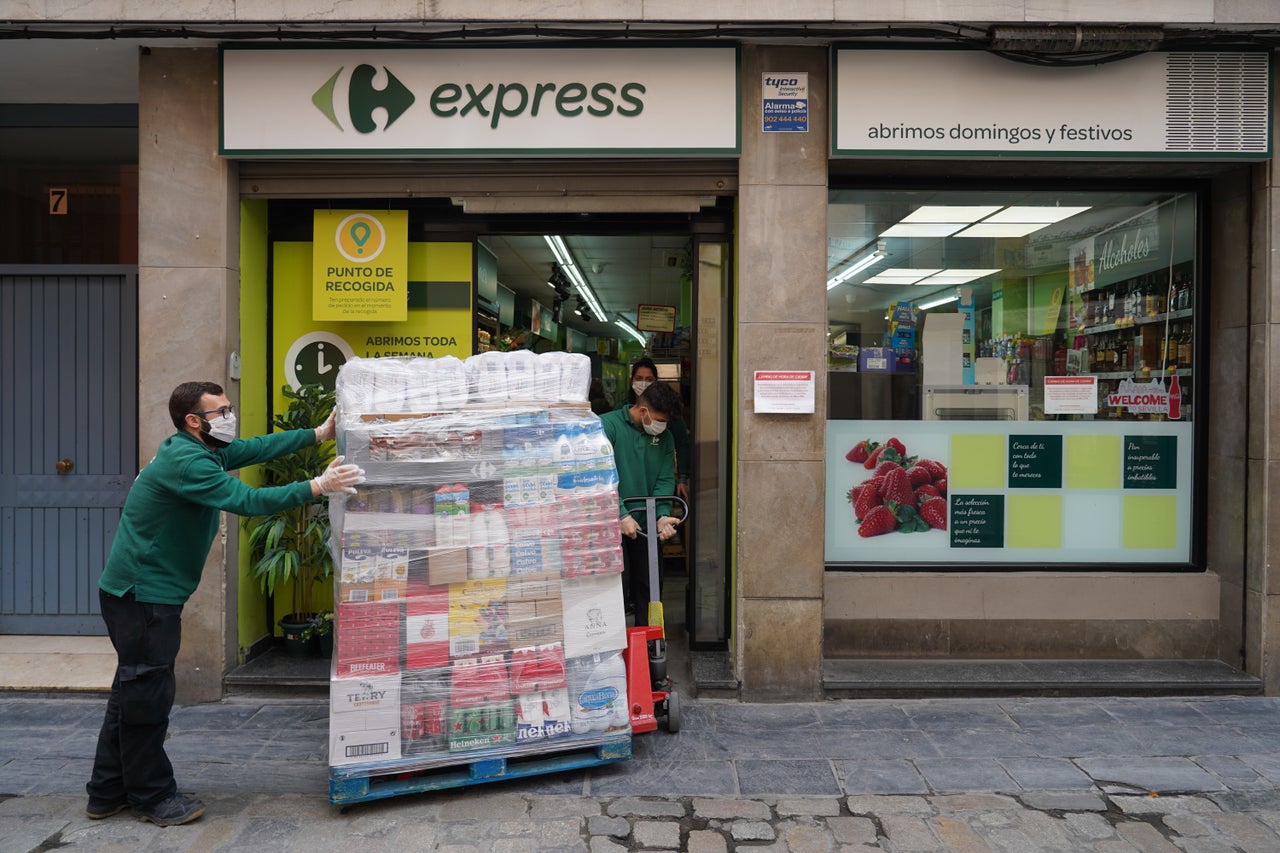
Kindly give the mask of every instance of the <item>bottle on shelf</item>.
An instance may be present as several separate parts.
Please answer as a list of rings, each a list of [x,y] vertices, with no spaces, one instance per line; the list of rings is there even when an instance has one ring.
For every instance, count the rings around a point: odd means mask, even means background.
[[[1188,369],[1192,367],[1192,344],[1191,323],[1184,323],[1182,333],[1178,343],[1178,362],[1180,366]]]

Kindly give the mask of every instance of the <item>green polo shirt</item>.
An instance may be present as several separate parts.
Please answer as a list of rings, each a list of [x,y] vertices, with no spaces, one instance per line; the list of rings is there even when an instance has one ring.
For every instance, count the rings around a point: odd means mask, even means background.
[[[669,430],[656,437],[648,435],[631,417],[628,408],[619,408],[600,417],[603,430],[613,446],[615,465],[619,476],[618,491],[620,502],[620,512],[631,510],[642,528],[646,526],[642,502],[633,502],[622,506],[621,500],[628,497],[665,496],[673,495],[675,488],[674,465],[674,442]],[[671,510],[670,503],[658,503],[657,510],[660,515],[668,515]]]
[[[309,480],[275,487],[253,488],[226,472],[273,459],[316,443],[314,429],[301,429],[235,441],[225,448],[213,450],[187,432],[178,432],[163,441],[155,457],[144,467],[130,488],[99,586],[113,595],[122,596],[134,589],[137,601],[182,606],[198,586],[207,555],[218,529],[221,510],[244,516],[264,515],[298,506],[313,499]]]

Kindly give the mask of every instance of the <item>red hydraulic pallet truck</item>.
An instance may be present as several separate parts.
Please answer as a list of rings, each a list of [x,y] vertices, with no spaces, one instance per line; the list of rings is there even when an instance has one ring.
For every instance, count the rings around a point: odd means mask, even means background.
[[[627,678],[630,718],[633,734],[656,731],[659,717],[664,718],[667,730],[672,733],[678,732],[680,727],[679,695],[673,690],[667,672],[665,628],[659,580],[659,549],[656,523],[659,516],[656,510],[657,502],[677,502],[684,510],[676,524],[683,522],[688,517],[688,504],[675,495],[626,498],[621,503],[642,502],[645,516],[650,522],[638,534],[647,539],[650,599],[647,617],[648,624],[627,628],[628,643],[624,655]]]

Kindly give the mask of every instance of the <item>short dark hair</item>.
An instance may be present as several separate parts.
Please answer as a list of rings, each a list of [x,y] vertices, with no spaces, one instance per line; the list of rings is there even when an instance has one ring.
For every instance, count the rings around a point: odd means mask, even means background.
[[[646,389],[639,397],[636,404],[644,406],[654,412],[665,416],[669,419],[674,419],[681,416],[682,408],[682,402],[679,395],[668,383],[661,381],[656,381]]]
[[[201,399],[206,394],[217,396],[224,394],[224,389],[216,383],[205,381],[193,381],[178,385],[171,394],[169,402],[169,412],[173,423],[176,429],[180,430],[184,428],[185,416],[195,410]]]
[[[631,377],[634,378],[639,369],[646,366],[653,374],[656,380],[658,373],[655,362],[650,357],[641,357],[631,366]]]

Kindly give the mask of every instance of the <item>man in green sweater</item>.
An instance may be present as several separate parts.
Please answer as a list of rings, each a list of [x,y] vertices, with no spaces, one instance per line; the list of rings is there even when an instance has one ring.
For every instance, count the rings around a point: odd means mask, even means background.
[[[675,486],[674,443],[671,434],[666,431],[668,422],[680,412],[680,398],[667,383],[655,383],[644,389],[633,405],[610,412],[601,417],[602,428],[613,446],[615,464],[619,476],[618,491],[620,501],[626,498],[673,495]],[[644,526],[632,513],[643,509],[637,502],[621,505],[624,567],[624,593],[634,611],[637,625],[648,625],[648,607],[651,595],[661,597],[661,574],[658,590],[650,590],[647,542],[637,535]],[[676,518],[670,516],[670,503],[659,503],[656,508],[659,515],[655,526],[659,540],[670,539],[675,533]]]
[[[177,432],[164,440],[152,461],[143,468],[130,489],[99,585],[101,612],[119,661],[98,741],[86,812],[90,819],[106,818],[131,806],[137,818],[165,826],[188,823],[204,813],[204,805],[194,797],[179,794],[164,744],[175,691],[175,662],[180,644],[182,607],[197,587],[223,511],[252,517],[298,506],[324,495],[355,491],[354,485],[363,481],[363,470],[338,458],[314,480],[254,489],[227,472],[264,462],[334,437],[334,415],[316,429],[300,429],[244,440],[237,439],[234,409],[220,386],[211,382],[188,382],[176,387],[169,400],[169,414]]]

